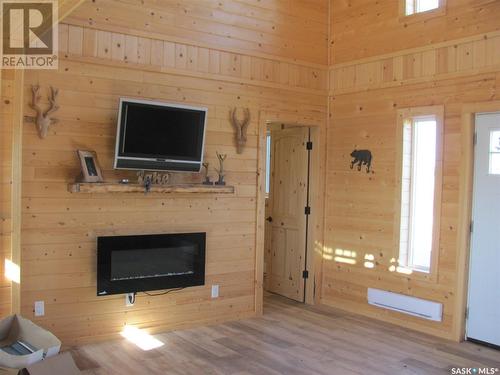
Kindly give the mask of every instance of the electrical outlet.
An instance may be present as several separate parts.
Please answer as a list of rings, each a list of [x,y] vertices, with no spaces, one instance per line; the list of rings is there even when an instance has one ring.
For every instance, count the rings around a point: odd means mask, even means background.
[[[212,285],[211,292],[211,297],[214,298],[218,298],[219,296],[219,285]]]
[[[44,301],[35,301],[34,308],[34,313],[35,317],[39,317],[44,316]]]

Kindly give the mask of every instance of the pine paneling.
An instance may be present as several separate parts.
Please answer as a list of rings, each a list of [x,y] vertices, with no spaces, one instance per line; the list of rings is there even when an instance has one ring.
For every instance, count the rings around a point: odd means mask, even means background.
[[[14,72],[11,70],[2,70],[0,74],[1,78],[1,116],[0,121],[2,125],[0,127],[0,270],[2,277],[0,281],[0,317],[9,314],[11,310],[11,282],[4,277],[4,259],[11,257],[12,216],[11,205],[12,157],[12,131],[11,124],[13,123],[14,87]]]
[[[28,71],[25,76],[25,94],[29,93],[31,84],[38,83],[45,89],[51,84],[59,89],[59,122],[51,127],[48,137],[40,141],[32,124],[25,124],[23,139],[22,258],[22,313],[55,333],[67,345],[113,337],[128,323],[159,330],[210,323],[255,315],[256,278],[257,170],[259,125],[269,116],[273,119],[301,118],[308,123],[324,125],[326,117],[327,70],[314,66],[219,49],[114,31],[96,29],[68,23],[60,25],[61,56],[58,71]],[[73,182],[79,171],[76,148],[96,150],[106,180],[135,177],[133,172],[112,170],[118,99],[123,96],[158,100],[209,107],[205,153],[214,177],[215,151],[227,153],[227,183],[235,186],[235,195],[184,194],[70,194],[66,183]],[[96,297],[95,240],[99,235],[186,231],[207,231],[207,268],[206,285],[158,297],[139,295],[135,306],[127,308],[122,296]],[[232,106],[250,108],[251,116],[247,145],[243,154],[237,154],[228,115]],[[44,299],[46,315],[40,318],[33,318],[33,303]],[[175,174],[176,182],[199,182],[202,176],[195,174]],[[209,291],[212,284],[220,284],[220,298],[212,300]],[[80,17],[79,8],[71,19]],[[32,113],[26,102],[25,113]]]
[[[330,70],[330,91],[334,94],[347,93],[370,89],[397,86],[404,84],[443,79],[487,72],[496,72],[500,66],[500,32],[488,33],[460,40],[433,45],[411,50],[405,50],[394,53],[332,66]]]
[[[253,56],[249,54],[226,52],[218,49],[199,47],[183,43],[165,41],[158,39],[137,37],[121,33],[103,31],[74,25],[62,24],[59,29],[59,37],[61,41],[61,55],[73,57],[83,57],[92,62],[95,58],[107,60],[114,66],[120,66],[124,67],[131,64],[146,65],[148,70],[179,73],[191,76],[195,74],[201,77],[215,77],[238,82],[255,83],[270,87],[293,88],[317,91],[325,91],[328,85],[326,67],[322,68]]]
[[[399,6],[400,0],[389,0],[376,2],[369,0],[360,0],[355,2],[330,0],[330,17],[331,27],[329,55],[332,63],[337,64],[399,51],[410,48],[420,47],[482,34],[499,30],[498,15],[500,11],[500,3],[495,0],[446,0],[446,13],[435,17],[422,15],[406,17],[399,17]]]
[[[301,118],[305,123],[323,124],[330,107],[327,147],[326,190],[325,241],[316,245],[323,254],[323,279],[320,288],[321,302],[451,339],[461,316],[457,316],[458,270],[459,183],[462,136],[460,125],[462,109],[466,103],[497,100],[500,95],[500,38],[498,20],[500,2],[492,0],[448,0],[445,15],[417,20],[399,17],[397,0],[374,2],[366,0],[355,2],[316,0],[145,0],[87,0],[60,25],[60,67],[58,71],[29,71],[25,77],[25,96],[33,82],[45,88],[52,84],[60,89],[59,123],[53,126],[47,139],[40,141],[31,123],[25,125],[23,137],[22,232],[22,313],[31,318],[34,300],[45,300],[46,316],[35,321],[55,332],[68,345],[116,336],[126,322],[155,330],[209,323],[253,315],[259,290],[255,249],[262,230],[258,220],[259,128],[266,116],[284,120]],[[121,95],[205,106],[209,108],[206,154],[213,167],[215,151],[228,153],[228,181],[237,188],[232,196],[100,195],[68,194],[67,185],[79,172],[75,148],[96,149],[107,179],[133,178],[133,173],[112,170],[112,163],[118,99]],[[429,105],[445,105],[443,184],[438,272],[436,280],[389,271],[395,251],[396,144],[397,109]],[[95,297],[95,239],[98,235],[207,230],[207,285],[160,297],[139,296],[135,307],[125,308],[122,296]],[[444,322],[436,323],[370,307],[365,301],[368,285],[444,303]],[[1,126],[1,247],[5,250],[11,229],[10,186],[12,145],[8,128]],[[227,113],[232,106],[249,107],[253,117],[244,154],[236,154]],[[370,148],[374,155],[372,175],[349,170],[350,153],[355,148]],[[2,72],[2,122],[12,123],[10,72]],[[335,250],[355,250],[354,265],[334,261]],[[9,310],[10,287],[0,284],[0,305]],[[210,287],[214,282],[221,285],[221,299],[210,300]],[[364,268],[364,255],[374,256],[375,268]],[[198,181],[200,176],[175,177],[186,182]],[[326,41],[329,30],[331,37],[328,48]]]
[[[278,57],[294,61],[298,60],[327,65],[328,0],[292,0],[288,1],[276,0],[265,1],[255,0],[231,0],[222,2],[215,0],[185,0],[181,1],[163,0],[150,1],[130,0],[88,0],[68,18],[68,22],[98,29],[160,39],[167,38],[172,41],[210,48],[218,48],[233,52],[244,51],[251,55],[266,55],[271,58]]]
[[[498,100],[500,93],[500,39],[498,19],[500,8],[499,1],[447,0],[445,13],[439,16],[425,15],[399,17],[398,1],[372,2],[363,0],[355,2],[330,1],[330,64],[329,88],[330,117],[328,139],[327,181],[322,302],[447,338],[460,339],[460,327],[463,320],[463,287],[459,260],[465,257],[457,249],[463,249],[458,231],[465,218],[459,218],[462,145],[467,143],[461,127],[462,110],[467,104]],[[441,215],[437,278],[427,278],[419,274],[407,275],[389,271],[398,256],[396,238],[398,210],[396,206],[397,186],[397,112],[400,108],[445,105],[444,150]],[[366,303],[366,287],[374,287],[441,302],[444,306],[444,320],[440,324],[372,307]],[[350,153],[355,148],[367,148],[373,152],[373,174],[356,173],[349,169]],[[336,251],[354,250],[354,265],[335,261]],[[365,268],[365,255],[373,258],[374,268]]]
[[[456,338],[455,326],[462,317],[457,315],[457,295],[464,291],[457,289],[457,272],[465,272],[457,267],[458,256],[459,194],[461,143],[461,116],[464,103],[490,101],[500,96],[499,71],[483,74],[456,76],[451,78],[439,77],[419,83],[404,82],[393,87],[385,87],[362,90],[365,86],[350,88],[354,92],[336,94],[330,98],[330,107],[333,115],[329,125],[328,142],[328,160],[325,233],[322,302],[331,305],[447,338]],[[441,216],[437,279],[427,278],[414,274],[402,274],[388,270],[398,256],[398,247],[395,240],[398,227],[395,223],[400,208],[395,206],[395,198],[399,193],[396,180],[397,111],[401,108],[416,107],[441,104],[445,106],[444,133],[444,153]],[[367,287],[373,287],[444,303],[444,319],[441,324],[373,307],[366,303]],[[355,149],[371,149],[373,156],[373,174],[360,173],[349,168],[350,152]],[[334,259],[339,249],[356,252],[353,265]],[[365,255],[373,256],[375,268],[365,268]]]
[[[466,218],[460,218],[460,190],[462,146],[472,140],[463,139],[461,119],[463,109],[467,104],[494,101],[500,96],[500,38],[498,21],[500,6],[498,1],[447,0],[446,14],[436,17],[424,16],[399,18],[398,1],[372,2],[364,1],[355,2],[331,1],[330,84],[330,118],[328,135],[327,180],[323,274],[322,302],[331,305],[436,335],[457,340],[464,338],[460,331],[463,320],[463,273],[459,261],[467,256],[458,252],[464,247],[458,230]],[[445,105],[444,127],[443,172],[437,278],[425,277],[421,274],[403,274],[391,270],[398,257],[397,230],[398,207],[395,199],[398,195],[397,169],[397,111],[402,108]],[[367,305],[366,296],[368,286],[440,302],[445,306],[443,323],[432,322]],[[357,149],[371,149],[373,156],[373,174],[359,173],[349,169],[350,151]],[[354,252],[349,264],[334,258],[347,249],[346,258]],[[374,268],[365,267],[365,256],[373,258]]]

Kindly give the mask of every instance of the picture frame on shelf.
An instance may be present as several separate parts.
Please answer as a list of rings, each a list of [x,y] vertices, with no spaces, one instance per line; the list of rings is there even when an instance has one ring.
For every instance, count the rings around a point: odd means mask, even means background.
[[[80,178],[81,182],[91,182],[98,183],[104,181],[103,175],[97,159],[97,155],[95,151],[77,150],[81,165],[81,176]]]

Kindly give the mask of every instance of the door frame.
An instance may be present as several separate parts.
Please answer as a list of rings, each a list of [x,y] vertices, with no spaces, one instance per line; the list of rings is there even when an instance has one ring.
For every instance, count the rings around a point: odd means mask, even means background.
[[[326,154],[326,130],[326,119],[313,119],[293,113],[280,113],[265,111],[260,111],[259,116],[258,143],[256,211],[256,228],[255,289],[255,310],[258,315],[262,314],[263,310],[264,243],[265,223],[265,197],[266,155],[267,145],[266,138],[268,125],[275,123],[279,124],[310,127],[311,131],[311,139],[313,146],[311,153],[311,164],[309,181],[311,214],[309,218],[308,247],[307,260],[309,277],[306,283],[306,293],[305,304],[320,304],[321,294],[321,283],[323,251],[324,217],[324,199],[325,179],[321,172],[325,170]]]
[[[500,101],[468,103],[463,105],[461,119],[461,148],[459,190],[459,221],[457,231],[457,242],[458,248],[456,272],[457,278],[456,300],[452,330],[452,336],[454,340],[459,341],[465,340],[466,328],[466,312],[468,300],[469,267],[470,261],[470,226],[472,218],[473,185],[474,165],[474,146],[475,116],[477,113],[494,112],[500,112]]]

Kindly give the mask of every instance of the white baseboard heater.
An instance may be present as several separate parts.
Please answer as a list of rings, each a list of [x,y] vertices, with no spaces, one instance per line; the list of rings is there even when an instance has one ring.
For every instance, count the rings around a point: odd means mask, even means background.
[[[368,303],[375,306],[400,312],[430,320],[437,321],[442,321],[442,304],[435,302],[400,294],[372,288],[368,288]]]

